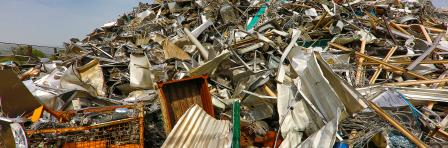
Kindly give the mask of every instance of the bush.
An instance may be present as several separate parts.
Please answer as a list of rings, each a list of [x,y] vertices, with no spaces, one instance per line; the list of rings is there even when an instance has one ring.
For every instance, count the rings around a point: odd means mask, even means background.
[[[42,58],[46,58],[48,56],[46,54],[39,50],[35,49],[32,50],[32,55],[36,57]]]

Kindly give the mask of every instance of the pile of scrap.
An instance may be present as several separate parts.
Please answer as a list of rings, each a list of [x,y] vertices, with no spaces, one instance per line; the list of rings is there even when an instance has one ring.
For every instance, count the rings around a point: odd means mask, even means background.
[[[225,1],[205,0],[177,0],[163,1],[159,0],[151,4],[141,3],[131,11],[96,29],[83,40],[73,38],[66,44],[66,50],[58,54],[57,60],[30,61],[23,66],[8,62],[1,65],[0,78],[2,82],[0,89],[1,127],[12,123],[10,128],[0,128],[1,132],[8,130],[15,131],[15,144],[34,147],[88,147],[93,145],[101,147],[269,147],[413,147],[446,146],[448,138],[445,128],[448,123],[447,109],[448,95],[447,82],[448,50],[447,23],[448,13],[433,7],[430,1],[402,0],[387,1],[373,0],[266,1],[250,0]]]

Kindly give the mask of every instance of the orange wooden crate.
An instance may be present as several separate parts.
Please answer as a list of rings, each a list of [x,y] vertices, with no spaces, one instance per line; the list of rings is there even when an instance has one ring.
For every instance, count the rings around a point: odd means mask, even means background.
[[[197,76],[195,77],[185,78],[180,80],[176,80],[165,82],[158,82],[158,87],[160,94],[160,101],[164,124],[164,128],[167,135],[171,130],[179,119],[189,108],[195,104],[197,104],[203,108],[208,114],[214,117],[214,109],[211,100],[211,96],[208,87],[208,81],[207,83],[208,76]]]

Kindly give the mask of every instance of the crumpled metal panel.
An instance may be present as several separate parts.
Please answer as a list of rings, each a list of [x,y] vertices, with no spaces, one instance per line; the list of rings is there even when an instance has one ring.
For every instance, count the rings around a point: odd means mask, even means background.
[[[153,80],[151,76],[151,66],[146,56],[145,55],[137,54],[131,54],[130,57],[129,69],[130,71],[130,86],[138,88],[147,89],[152,89],[153,87]]]
[[[302,87],[304,95],[308,97],[313,105],[315,105],[322,114],[326,121],[329,121],[335,118],[334,114],[338,108],[342,108],[342,118],[346,117],[347,113],[350,114],[355,113],[361,110],[367,106],[358,99],[362,96],[356,90],[336,75],[322,58],[320,55],[315,52],[312,55],[307,64],[308,65],[301,77],[302,82]]]
[[[80,90],[88,92],[92,95],[97,97],[97,93],[94,87],[83,82],[82,81],[80,77],[80,75],[76,69],[75,70],[76,65],[71,65],[71,66],[67,68],[67,69],[64,73],[61,78],[60,83],[62,89],[71,90]]]
[[[232,53],[227,50],[224,50],[222,53],[213,59],[200,66],[189,71],[190,75],[194,76],[205,75],[203,74],[208,74],[212,73],[212,71],[216,69],[221,63],[222,62],[227,59],[231,54]]]
[[[341,117],[339,108],[336,113],[335,118],[333,119],[329,122],[317,132],[312,135],[309,137],[298,146],[300,148],[325,148],[332,147],[334,144],[336,138],[335,135],[337,131],[339,120]]]
[[[86,84],[90,85],[91,86],[96,89],[96,94],[100,96],[104,96],[106,95],[106,91],[104,78],[103,73],[98,60],[96,59],[82,66],[77,68],[78,71],[80,75],[81,80]]]
[[[168,136],[166,140],[162,146],[163,148],[170,147],[188,148],[193,147],[216,148],[221,148],[230,147],[232,139],[231,129],[231,125],[230,121],[224,120],[217,120],[212,117],[205,112],[199,105],[195,105],[189,109],[179,120]]]
[[[366,105],[361,99],[362,95],[353,87],[335,73],[328,64],[322,57],[319,52],[314,52],[314,55],[320,67],[321,71],[323,75],[328,81],[330,85],[334,90],[338,97],[338,100],[344,104],[347,111],[350,114],[356,113],[362,110],[367,107],[367,103]]]
[[[373,102],[379,106],[383,108],[386,107],[395,107],[408,106],[409,104],[402,98],[401,97],[399,93],[390,89],[387,89],[387,90],[381,93],[377,96],[371,100]]]
[[[303,98],[299,100],[295,95],[299,88],[282,84],[277,84],[278,100],[277,106],[279,114],[279,121],[283,121],[280,126],[281,134],[284,139],[281,145],[283,147],[295,147],[301,143],[303,135],[310,135],[317,131],[325,125],[322,121],[322,117],[321,119],[312,108],[309,103],[306,102],[307,98]],[[295,84],[297,86],[301,86],[297,78]],[[292,109],[291,111],[290,106]]]

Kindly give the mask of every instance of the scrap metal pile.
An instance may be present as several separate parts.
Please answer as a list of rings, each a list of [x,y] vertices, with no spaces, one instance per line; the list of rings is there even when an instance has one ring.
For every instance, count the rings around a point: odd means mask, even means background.
[[[130,12],[122,15],[116,20],[97,28],[83,40],[73,38],[66,44],[66,50],[59,54],[57,60],[42,59],[38,62],[31,60],[21,66],[10,61],[1,64],[0,76],[0,102],[2,113],[0,132],[13,131],[12,139],[5,138],[0,144],[36,147],[218,147],[374,147],[442,147],[447,145],[448,133],[444,130],[448,122],[447,111],[448,91],[446,87],[448,67],[447,13],[432,6],[431,1],[421,0],[320,0],[278,1],[240,0],[232,1],[200,0],[196,1],[186,0],[159,1],[152,4],[141,3]]]

